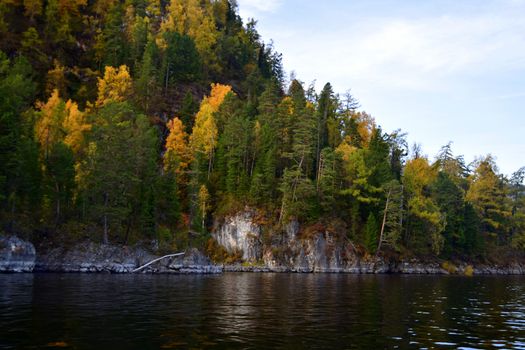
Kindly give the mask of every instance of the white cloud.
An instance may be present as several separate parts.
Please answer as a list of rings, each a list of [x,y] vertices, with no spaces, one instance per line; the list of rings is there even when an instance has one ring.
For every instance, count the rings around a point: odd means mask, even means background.
[[[395,2],[395,7],[387,8],[391,1],[360,1],[334,0],[321,7],[315,0],[286,0],[266,12],[252,8],[256,19],[260,19],[258,29],[264,40],[274,39],[276,50],[282,52],[285,69],[295,71],[298,78],[308,83],[316,78],[318,90],[329,80],[338,93],[350,88],[366,110],[374,115],[386,131],[401,128],[409,133],[409,141],[423,141],[424,148],[431,156],[450,140],[455,141],[454,149],[457,154],[464,154],[469,161],[476,155],[490,152],[497,155],[502,172],[509,173],[521,165],[525,147],[522,141],[525,127],[522,121],[525,108],[523,77],[525,72],[525,0],[489,0],[470,2],[447,0],[432,2],[411,1]],[[244,0],[239,0],[241,13]]]
[[[432,90],[443,88],[444,82],[459,75],[470,76],[478,76],[525,67],[525,16],[519,14],[513,17],[490,14],[473,17],[460,17],[446,16],[417,19],[391,18],[377,18],[354,22],[336,32],[331,29],[310,35],[297,30],[295,35],[280,36],[276,29],[275,36],[277,47],[286,48],[284,57],[287,67],[292,67],[300,74],[314,70],[317,76],[323,76],[340,81],[346,80],[350,81],[363,80],[387,87]]]
[[[239,8],[239,12],[242,18],[246,19],[249,18],[253,18],[257,19],[257,17],[264,13],[271,13],[275,11],[279,8],[281,4],[281,0],[239,0],[238,2]]]

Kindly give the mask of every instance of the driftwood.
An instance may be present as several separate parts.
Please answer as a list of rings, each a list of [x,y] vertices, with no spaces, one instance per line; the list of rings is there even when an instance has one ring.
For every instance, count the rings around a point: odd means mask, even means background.
[[[185,254],[183,251],[182,253],[178,253],[170,254],[157,258],[135,269],[130,272],[133,273],[134,273],[139,271],[154,263],[166,258],[184,255]]]

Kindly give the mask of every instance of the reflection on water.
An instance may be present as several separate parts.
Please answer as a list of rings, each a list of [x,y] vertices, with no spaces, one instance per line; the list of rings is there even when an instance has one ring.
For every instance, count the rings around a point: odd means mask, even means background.
[[[525,348],[525,277],[398,276],[307,274],[273,274],[229,273],[219,276],[37,274],[0,275],[0,348],[49,348],[104,349],[130,348],[137,349],[176,348],[392,348]]]

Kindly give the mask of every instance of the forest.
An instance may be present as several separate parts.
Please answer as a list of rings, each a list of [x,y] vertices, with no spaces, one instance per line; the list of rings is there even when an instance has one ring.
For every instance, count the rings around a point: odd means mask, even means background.
[[[525,247],[525,167],[517,163],[515,174],[501,175],[491,154],[468,163],[454,152],[450,142],[431,158],[424,155],[419,145],[408,145],[403,130],[384,131],[375,118],[363,110],[351,92],[337,93],[328,82],[320,91],[292,76],[287,79],[280,54],[259,36],[254,19],[243,23],[234,0],[4,0],[0,1],[0,232],[23,235],[35,241],[50,240],[62,245],[88,239],[103,243],[126,244],[155,240],[165,247],[182,249],[190,245],[210,246],[214,221],[246,208],[256,208],[277,234],[292,218],[299,221],[304,230],[320,228],[350,241],[371,255],[387,250],[431,256],[480,258],[504,252],[521,252]]]

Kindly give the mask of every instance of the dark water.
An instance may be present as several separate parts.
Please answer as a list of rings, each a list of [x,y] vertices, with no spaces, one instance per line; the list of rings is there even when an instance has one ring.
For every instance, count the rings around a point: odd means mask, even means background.
[[[218,276],[40,274],[22,274],[0,275],[0,348],[24,348],[67,347],[81,349],[232,348],[373,348],[458,348],[525,348],[525,277],[394,276],[309,274],[270,274],[231,273]]]

